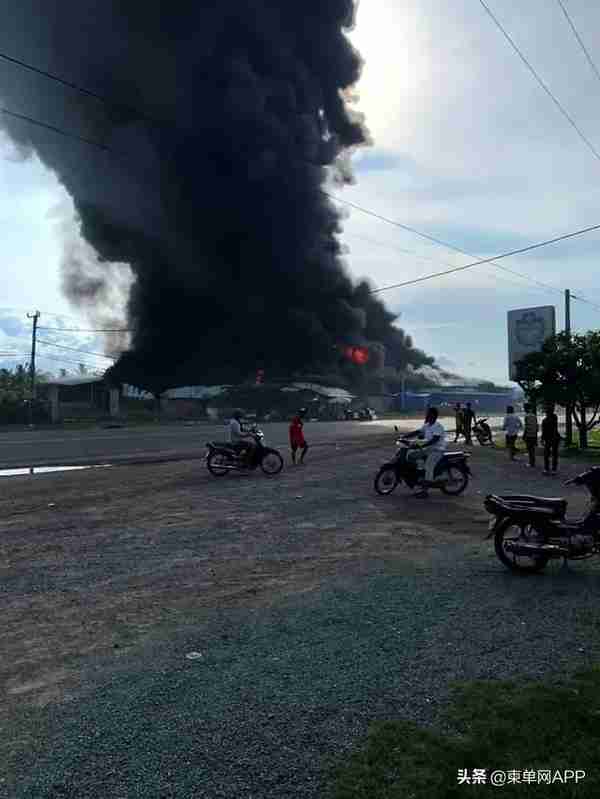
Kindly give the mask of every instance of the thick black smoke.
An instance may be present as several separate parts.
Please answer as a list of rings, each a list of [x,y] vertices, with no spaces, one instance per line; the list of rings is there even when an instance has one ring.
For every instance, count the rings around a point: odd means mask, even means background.
[[[368,133],[343,98],[359,77],[362,61],[344,34],[354,25],[354,0],[236,0],[164,2],[160,0],[61,0],[57,2],[1,0],[0,50],[112,99],[109,106],[4,62],[0,64],[0,104],[105,146],[108,152],[9,117],[0,120],[15,143],[36,153],[56,174],[74,200],[83,236],[106,264],[106,271],[86,274],[85,259],[68,258],[64,278],[67,295],[86,306],[110,295],[101,282],[114,280],[115,264],[129,264],[135,278],[127,308],[132,348],[118,363],[117,372],[124,380],[160,390],[171,385],[246,377],[260,366],[270,375],[334,364],[339,344],[377,340],[408,353],[382,304],[349,279],[341,258],[339,213],[322,191],[327,175],[350,149],[366,142]]]

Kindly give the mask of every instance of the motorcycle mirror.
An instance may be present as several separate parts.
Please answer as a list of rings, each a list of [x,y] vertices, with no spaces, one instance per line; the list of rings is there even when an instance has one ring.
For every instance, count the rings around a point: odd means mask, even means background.
[[[397,432],[399,432],[398,426],[396,425],[394,425],[394,430]]]

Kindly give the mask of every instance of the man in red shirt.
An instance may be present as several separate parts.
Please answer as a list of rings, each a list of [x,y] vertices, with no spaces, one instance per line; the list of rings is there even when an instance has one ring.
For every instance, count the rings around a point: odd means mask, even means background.
[[[297,450],[301,449],[300,462],[302,465],[308,446],[305,440],[303,430],[303,421],[307,411],[306,407],[299,410],[297,415],[293,418],[289,428],[290,442],[292,454],[292,461],[295,465]]]

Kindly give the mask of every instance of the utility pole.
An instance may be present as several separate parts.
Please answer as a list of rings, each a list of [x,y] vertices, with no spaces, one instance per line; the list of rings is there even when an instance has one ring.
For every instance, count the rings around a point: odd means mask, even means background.
[[[569,401],[566,406],[565,446],[572,446],[573,442],[572,406]],[[565,289],[565,331],[570,341],[571,331],[570,304],[571,297],[569,289]]]
[[[27,317],[32,319],[32,343],[30,367],[30,380],[31,396],[29,404],[29,426],[33,427],[33,404],[36,398],[36,377],[35,366],[36,346],[37,324],[40,316],[40,312],[36,310],[34,314],[27,314]]]

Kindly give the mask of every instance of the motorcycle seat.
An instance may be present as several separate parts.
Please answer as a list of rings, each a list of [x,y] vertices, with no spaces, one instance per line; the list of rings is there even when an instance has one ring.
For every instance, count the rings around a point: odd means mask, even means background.
[[[230,442],[218,441],[212,441],[208,443],[212,447],[220,449],[226,448],[227,449],[234,449],[236,445]]]
[[[563,498],[555,498],[543,497],[532,495],[499,495],[499,498],[505,502],[510,503],[529,504],[541,507],[545,507],[555,509],[555,510],[566,511],[568,503],[568,501]]]
[[[497,515],[514,516],[535,516],[549,520],[555,520],[564,518],[567,507],[567,501],[561,499],[537,497],[525,495],[510,495],[506,496],[488,495],[484,503],[487,510]]]
[[[466,454],[462,451],[445,451],[443,454],[444,458],[449,459],[462,459],[466,457]]]

